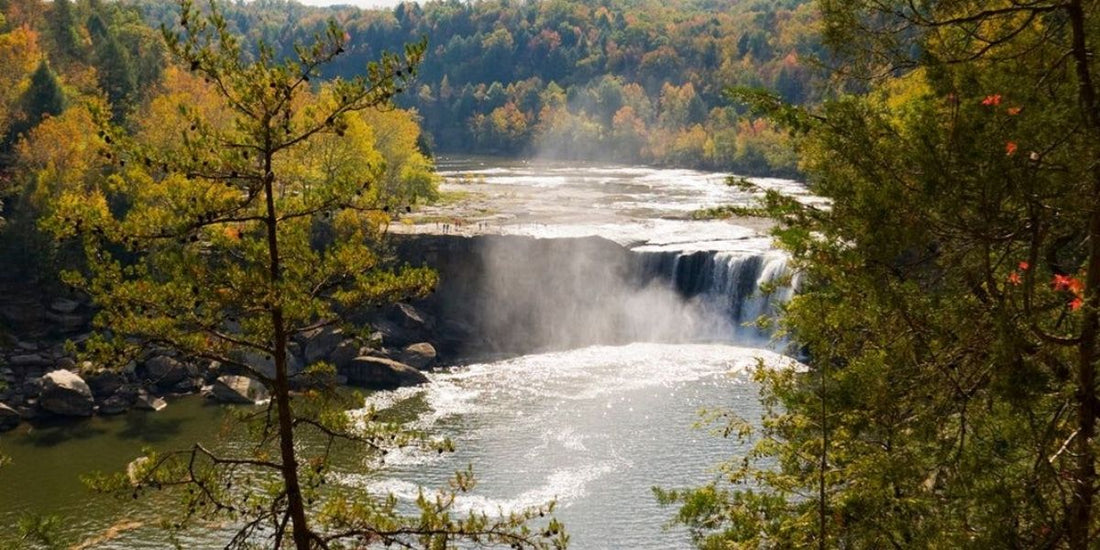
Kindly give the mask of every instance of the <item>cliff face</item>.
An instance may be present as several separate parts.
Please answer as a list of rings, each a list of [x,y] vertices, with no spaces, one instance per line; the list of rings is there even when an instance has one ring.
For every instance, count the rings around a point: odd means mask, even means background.
[[[451,357],[485,353],[514,354],[601,344],[610,345],[643,342],[745,341],[766,339],[768,332],[740,326],[774,310],[773,297],[761,294],[759,286],[785,274],[785,259],[773,255],[708,252],[639,252],[599,237],[543,239],[523,236],[402,235],[395,237],[395,250],[401,261],[436,268],[440,274],[440,286],[432,296],[416,304],[435,320],[436,338],[441,353]]]

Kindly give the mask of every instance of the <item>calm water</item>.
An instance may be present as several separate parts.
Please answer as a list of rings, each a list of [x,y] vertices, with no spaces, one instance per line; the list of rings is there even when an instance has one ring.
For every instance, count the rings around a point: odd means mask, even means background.
[[[638,344],[616,347],[593,347],[463,366],[432,373],[432,385],[369,396],[369,405],[423,411],[411,422],[434,435],[452,437],[459,449],[452,454],[391,453],[381,470],[360,456],[343,456],[336,468],[344,487],[414,498],[420,488],[442,487],[454,472],[472,464],[480,484],[459,502],[460,508],[491,512],[521,508],[556,499],[574,548],[683,548],[689,546],[686,532],[662,528],[676,511],[658,507],[650,488],[698,485],[715,477],[714,465],[743,451],[736,443],[693,428],[701,408],[730,408],[751,419],[760,416],[757,391],[744,374],[760,358],[775,366],[788,361],[770,352],[742,347],[730,344]],[[717,222],[692,222],[683,218],[693,208],[747,200],[742,193],[721,185],[722,175],[687,171],[456,159],[442,165],[451,189],[472,190],[470,201],[426,212],[440,220],[477,211],[483,218],[459,229],[547,236],[602,235],[644,250],[721,250],[727,253],[762,253],[769,246],[756,227]],[[77,476],[92,471],[119,471],[147,445],[164,449],[187,447],[194,441],[231,448],[241,439],[217,437],[223,430],[223,409],[196,398],[176,399],[162,412],[135,411],[125,415],[26,428],[0,435],[0,449],[15,461],[0,471],[0,525],[13,525],[22,514],[52,514],[62,517],[61,536],[73,545],[114,528],[118,535],[95,548],[166,548],[169,541],[156,526],[166,508],[156,498],[120,501],[85,491]],[[190,532],[182,542],[186,548],[218,548],[226,539],[224,532],[213,527]],[[0,548],[12,547],[12,529],[0,530]],[[797,191],[797,183],[776,180],[763,183]],[[444,221],[428,221],[413,230],[433,231]]]

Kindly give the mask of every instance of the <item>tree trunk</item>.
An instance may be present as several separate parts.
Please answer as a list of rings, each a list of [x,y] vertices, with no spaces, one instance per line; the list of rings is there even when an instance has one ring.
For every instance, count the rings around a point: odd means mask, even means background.
[[[1096,393],[1097,333],[1100,327],[1097,308],[1100,304],[1100,216],[1100,167],[1094,161],[1091,195],[1093,204],[1088,227],[1089,252],[1085,285],[1082,326],[1078,351],[1077,387],[1075,394],[1077,409],[1075,447],[1076,462],[1073,480],[1073,499],[1067,525],[1070,548],[1083,550],[1090,546],[1093,505],[1096,481],[1095,454],[1093,447],[1099,406]],[[1079,86],[1079,96],[1089,137],[1093,140],[1100,136],[1100,110],[1092,80],[1087,42],[1085,14],[1080,0],[1072,0],[1067,7],[1072,31],[1072,49]]]
[[[277,213],[275,208],[273,184],[274,176],[271,170],[271,152],[266,152],[264,161],[266,174],[264,184],[267,212],[266,221],[271,283],[275,295],[272,300],[271,313],[274,335],[275,378],[273,392],[277,409],[282,469],[281,473],[285,488],[294,544],[297,550],[310,550],[310,537],[301,490],[294,447],[293,421],[290,408],[289,379],[287,368],[287,336],[279,292],[281,277],[277,232]]]

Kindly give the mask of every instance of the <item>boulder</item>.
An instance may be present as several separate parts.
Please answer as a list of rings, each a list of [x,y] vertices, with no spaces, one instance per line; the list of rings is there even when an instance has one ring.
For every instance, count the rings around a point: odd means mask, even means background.
[[[319,361],[327,359],[345,339],[345,335],[342,329],[331,327],[324,327],[310,332],[304,335],[304,357],[306,365],[310,365]]]
[[[44,367],[53,365],[53,361],[45,355],[34,353],[16,355],[10,358],[10,362],[13,366],[22,367]]]
[[[361,355],[359,343],[354,339],[348,339],[339,343],[333,351],[329,355],[329,361],[336,367],[338,371],[347,367],[357,357]]]
[[[120,373],[110,370],[105,370],[86,375],[85,380],[97,400],[104,400],[116,393],[121,388],[126,384],[126,378]]]
[[[194,376],[193,370],[186,364],[172,357],[165,355],[156,355],[144,361],[144,374],[146,379],[163,389],[168,389],[189,378]]]
[[[233,354],[232,359],[248,366],[265,377],[271,378],[275,378],[275,362],[273,356],[256,352],[239,352]],[[293,354],[288,352],[287,357],[288,376],[292,376],[300,372],[305,368],[301,360]]]
[[[67,333],[81,332],[87,325],[88,319],[81,315],[71,313],[67,314],[55,313],[51,311],[45,314],[46,320],[53,324],[60,331]]]
[[[36,406],[36,402],[28,401],[26,405],[20,406],[16,408],[19,413],[22,420],[29,421],[39,418],[40,414]]]
[[[135,486],[139,485],[144,477],[148,472],[146,472],[151,459],[147,456],[142,456],[132,461],[128,464],[126,469],[127,477],[130,483]]]
[[[11,430],[17,426],[21,421],[20,413],[14,409],[0,402],[0,432]]]
[[[172,386],[167,388],[162,388],[166,393],[177,394],[189,394],[194,393],[201,389],[202,385],[202,378],[196,377],[189,377],[184,379]]]
[[[386,313],[386,319],[405,329],[420,330],[430,328],[428,318],[425,314],[413,306],[405,303],[397,303],[390,307]]]
[[[163,399],[159,397],[153,396],[143,392],[138,395],[134,403],[134,407],[139,409],[155,411],[160,411],[167,407],[167,402]]]
[[[133,394],[123,393],[119,393],[110,396],[100,402],[97,410],[100,415],[115,415],[124,413],[133,407],[134,401]]]
[[[70,371],[64,370],[55,370],[41,377],[42,389],[38,402],[40,408],[54,414],[66,416],[92,416],[94,404],[93,396],[90,387],[81,377]]]
[[[219,377],[212,386],[211,391],[213,397],[221,402],[245,404],[259,404],[269,399],[268,389],[258,380],[246,376],[224,375]]]
[[[420,370],[428,369],[435,364],[437,356],[436,350],[432,344],[425,342],[408,345],[398,355],[401,362]]]
[[[79,302],[69,299],[61,298],[57,298],[50,304],[50,309],[56,312],[64,314],[71,314],[80,306]]]
[[[375,389],[391,389],[399,387],[420,385],[428,382],[427,376],[414,368],[402,363],[388,359],[379,357],[360,356],[353,360],[340,374],[346,376],[349,384]]]

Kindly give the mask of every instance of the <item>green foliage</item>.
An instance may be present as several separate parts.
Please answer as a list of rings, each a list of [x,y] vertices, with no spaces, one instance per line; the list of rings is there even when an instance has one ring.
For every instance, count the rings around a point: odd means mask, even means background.
[[[46,61],[42,60],[31,76],[30,84],[20,100],[20,105],[22,117],[12,124],[10,137],[7,143],[14,143],[16,137],[24,133],[35,126],[46,117],[60,114],[66,106],[66,99],[56,75],[51,69]]]
[[[79,33],[73,3],[68,0],[54,0],[51,21],[52,26],[51,30],[56,40],[59,53],[70,58],[79,59],[83,54],[83,46],[81,37]]]
[[[60,240],[78,244],[84,252],[81,267],[63,272],[63,280],[94,298],[98,334],[83,344],[82,353],[100,365],[118,367],[154,346],[172,349],[187,357],[213,361],[257,379],[270,389],[272,398],[265,408],[243,413],[241,420],[252,425],[253,446],[240,456],[222,456],[199,445],[183,450],[149,453],[132,463],[127,474],[92,477],[91,485],[129,499],[157,489],[179,494],[185,511],[173,527],[182,529],[196,519],[229,521],[239,529],[226,547],[334,547],[346,544],[398,544],[442,548],[457,540],[540,548],[564,546],[568,538],[552,519],[546,532],[535,532],[526,523],[551,511],[545,506],[498,517],[454,512],[455,498],[472,487],[472,477],[464,472],[437,495],[420,497],[411,516],[394,498],[328,488],[330,452],[342,445],[355,445],[363,455],[380,460],[388,448],[417,445],[439,453],[454,450],[448,441],[432,441],[369,414],[361,418],[344,412],[362,403],[344,401],[332,391],[332,368],[321,364],[293,373],[288,362],[288,344],[296,335],[339,323],[349,312],[426,294],[437,283],[433,272],[395,265],[386,254],[383,238],[396,206],[434,191],[426,160],[415,150],[416,124],[402,114],[367,122],[414,78],[425,49],[423,42],[406,46],[402,55],[384,54],[360,75],[311,88],[311,81],[346,51],[348,36],[333,22],[284,59],[263,43],[247,53],[216,6],[204,11],[183,0],[176,20],[162,29],[168,47],[183,67],[169,69],[166,93],[153,99],[133,132],[111,122],[118,118],[94,100],[54,124],[39,126],[36,138],[90,124],[99,128],[48,154],[24,146],[28,160],[41,156],[34,193],[43,213],[40,225]],[[317,448],[300,443],[306,431],[325,441]],[[112,42],[109,28],[96,34]]]
[[[102,38],[101,44],[97,47],[96,58],[100,88],[105,91],[113,109],[115,120],[121,120],[130,106],[138,85],[132,60],[129,54],[114,36],[109,35]]]
[[[774,237],[792,255],[803,285],[787,308],[783,326],[808,358],[806,370],[758,371],[768,412],[747,456],[723,465],[723,480],[710,487],[662,493],[663,501],[681,505],[678,521],[692,529],[703,548],[817,547],[1088,548],[1100,523],[1091,502],[1096,489],[1095,384],[1098,291],[1100,271],[1100,180],[1096,174],[1100,115],[1091,82],[1095,62],[1083,53],[1056,70],[1044,61],[1082,41],[1091,48],[1099,22],[1065,4],[1043,10],[1030,5],[998,3],[1005,11],[985,11],[977,4],[823,1],[827,26],[852,74],[888,76],[860,83],[867,93],[839,96],[811,114],[761,94],[740,94],[800,134],[799,148],[812,191],[830,202],[815,208],[770,193],[759,208],[778,221]],[[908,46],[913,42],[924,52],[915,70]],[[894,33],[902,25],[913,34]]]
[[[61,518],[53,515],[44,516],[40,515],[21,515],[15,528],[20,548],[30,549],[55,550],[65,547],[58,539],[57,532],[61,525]]]
[[[572,0],[559,2],[432,2],[386,11],[363,11],[347,8],[312,8],[279,2],[229,4],[224,8],[250,36],[266,38],[280,57],[294,55],[290,45],[320,28],[324,17],[335,16],[353,32],[348,59],[335,63],[326,74],[347,76],[364,57],[426,36],[432,50],[423,63],[418,93],[400,96],[401,103],[420,112],[437,150],[533,154],[687,165],[761,173],[794,174],[792,158],[763,152],[771,145],[756,145],[759,132],[740,125],[738,109],[727,104],[722,90],[730,85],[780,88],[785,97],[810,102],[818,101],[816,76],[800,62],[820,54],[816,13],[807,2],[668,2],[614,0],[597,4]],[[174,17],[157,2],[137,2],[150,20],[164,23]],[[740,145],[751,149],[740,156],[724,154]],[[564,97],[539,92],[553,87],[565,92]]]

